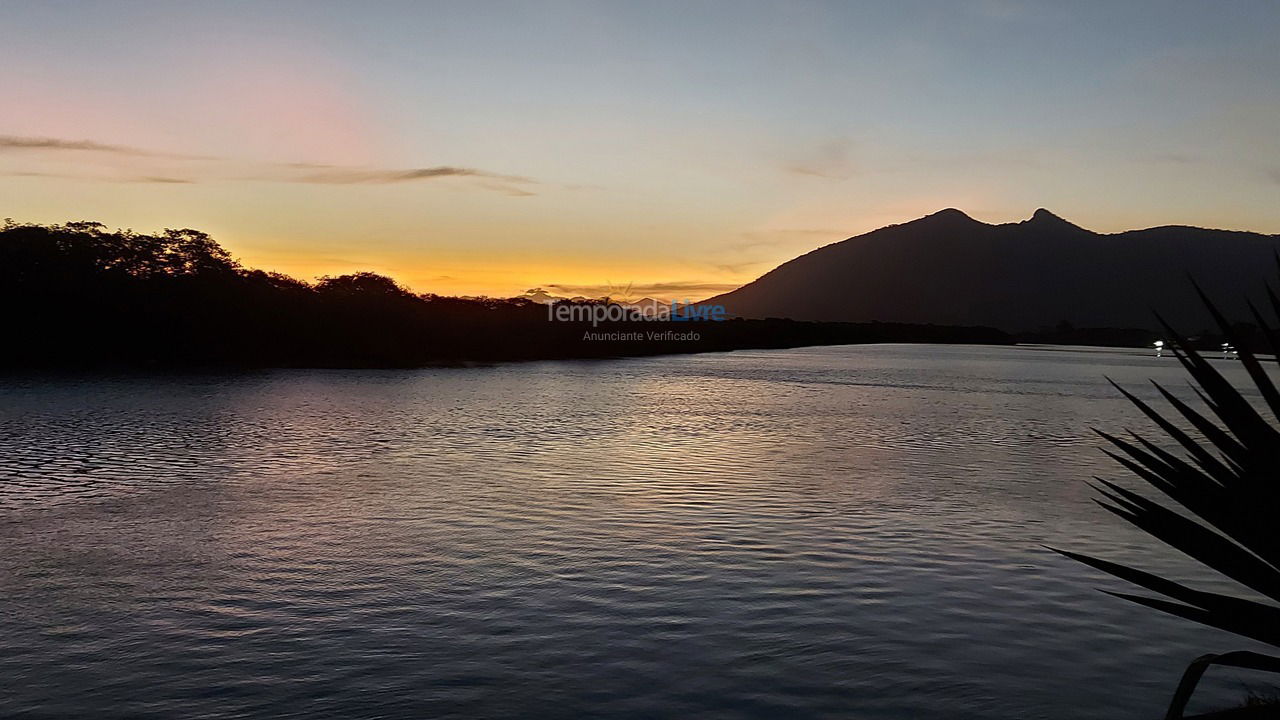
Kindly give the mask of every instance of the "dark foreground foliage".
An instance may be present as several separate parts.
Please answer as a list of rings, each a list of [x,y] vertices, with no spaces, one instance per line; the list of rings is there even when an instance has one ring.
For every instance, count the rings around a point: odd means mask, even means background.
[[[1102,506],[1161,541],[1252,590],[1259,600],[1200,591],[1140,570],[1069,552],[1065,554],[1165,597],[1116,594],[1135,602],[1280,647],[1280,544],[1274,520],[1280,503],[1280,394],[1256,354],[1243,349],[1238,356],[1265,403],[1266,411],[1257,410],[1215,367],[1168,327],[1168,336],[1178,338],[1173,351],[1194,380],[1208,415],[1187,404],[1157,384],[1157,389],[1198,437],[1124,389],[1119,390],[1186,453],[1181,457],[1136,434],[1127,439],[1098,431],[1117,451],[1108,453],[1118,462],[1188,512],[1184,513],[1101,478]],[[1211,310],[1229,337],[1231,328],[1210,303]],[[1276,332],[1266,327],[1265,332],[1275,343]]]
[[[244,268],[205,233],[183,229],[154,234],[107,230],[102,224],[85,222],[47,226],[7,223],[0,230],[0,297],[9,316],[3,366],[50,368],[98,367],[407,367],[433,364],[562,358],[576,358],[871,342],[933,342],[1008,343],[1010,337],[992,329],[890,324],[807,323],[778,320],[710,322],[654,322],[589,325],[547,321],[547,306],[523,299],[467,299],[410,293],[386,277],[367,272],[328,278],[310,284],[284,275]],[[640,332],[644,337],[613,340],[586,339],[587,333]],[[666,331],[697,334],[697,340],[662,337]]]
[[[1156,383],[1156,388],[1177,414],[1167,416],[1123,388],[1116,387],[1161,430],[1160,443],[1135,434],[1125,438],[1098,431],[1115,448],[1107,454],[1173,502],[1169,505],[1100,478],[1101,505],[1156,539],[1240,584],[1238,595],[1201,591],[1167,578],[1107,560],[1059,550],[1063,554],[1155,594],[1110,593],[1120,598],[1280,648],[1280,534],[1275,530],[1280,503],[1280,394],[1259,357],[1202,292],[1200,296],[1228,342],[1240,348],[1239,359],[1263,401],[1260,411],[1186,340],[1165,323],[1165,334],[1175,340],[1172,350],[1194,381],[1196,391],[1208,412],[1192,407]],[[1202,656],[1189,666],[1166,717],[1180,716],[1200,676],[1212,663],[1280,673],[1280,659],[1248,651]],[[1253,305],[1249,305],[1257,326],[1272,350],[1280,349],[1280,336]],[[1280,315],[1280,299],[1268,288],[1272,309]],[[1168,446],[1180,446],[1182,453],[1169,452]]]

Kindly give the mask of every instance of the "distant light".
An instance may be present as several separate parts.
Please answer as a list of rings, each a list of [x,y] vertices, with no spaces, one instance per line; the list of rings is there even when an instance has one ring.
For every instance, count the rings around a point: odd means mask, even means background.
[[[1162,348],[1165,344],[1163,340],[1158,340],[1154,342],[1154,346],[1157,348]]]

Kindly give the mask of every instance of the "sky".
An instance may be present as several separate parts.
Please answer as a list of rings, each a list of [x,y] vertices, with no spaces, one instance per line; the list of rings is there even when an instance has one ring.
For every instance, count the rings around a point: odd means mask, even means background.
[[[145,231],[184,226],[208,231],[246,264],[306,278],[364,270],[386,273],[421,293],[512,296],[537,287],[559,294],[700,299],[739,286],[798,254],[873,229],[954,206],[985,222],[1017,222],[1042,206],[1084,227],[1105,232],[1173,224],[1280,232],[1280,2],[1039,2],[1012,0],[856,2],[756,1],[295,2],[85,2],[0,0],[0,217],[45,223],[86,220]]]

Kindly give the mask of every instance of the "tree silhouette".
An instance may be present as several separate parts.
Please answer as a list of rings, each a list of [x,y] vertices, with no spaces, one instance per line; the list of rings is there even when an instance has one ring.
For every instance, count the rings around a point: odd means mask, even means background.
[[[697,342],[610,343],[585,341],[581,323],[548,322],[546,306],[526,299],[473,299],[414,294],[388,277],[367,271],[321,278],[313,284],[277,273],[245,268],[206,233],[191,229],[169,229],[153,234],[107,229],[102,223],[83,221],[54,225],[20,224],[7,219],[0,229],[0,300],[13,311],[12,342],[0,365],[43,368],[87,366],[132,367],[251,366],[399,367],[439,363],[622,355],[893,340],[1007,342],[1009,337],[991,330],[869,324],[861,325],[753,321],[707,324]]]

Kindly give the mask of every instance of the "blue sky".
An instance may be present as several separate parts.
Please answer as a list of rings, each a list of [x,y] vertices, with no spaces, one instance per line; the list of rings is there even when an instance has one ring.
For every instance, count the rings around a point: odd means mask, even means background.
[[[1176,223],[1280,232],[1280,4],[1265,2],[985,2],[633,2],[272,2],[5,2],[0,30],[0,214],[31,221],[98,220],[117,227],[193,226],[211,231],[248,263],[307,276],[368,268],[386,272],[420,290],[508,295],[536,286],[724,287],[739,284],[813,247],[951,205],[989,222],[1023,219],[1040,205],[1101,232]]]

